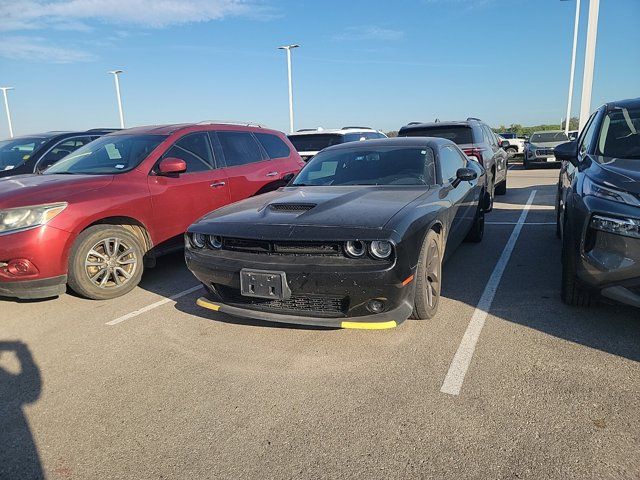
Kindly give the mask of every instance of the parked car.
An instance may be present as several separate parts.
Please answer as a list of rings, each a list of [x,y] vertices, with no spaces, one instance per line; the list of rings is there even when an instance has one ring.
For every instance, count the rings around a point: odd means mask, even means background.
[[[562,274],[561,295],[564,302],[571,305],[587,305],[599,295],[640,308],[640,98],[604,104],[591,116],[577,140],[559,145],[555,150],[555,156],[562,160],[556,205],[558,234],[562,239]]]
[[[93,299],[109,299],[125,294],[137,285],[143,273],[143,260],[152,265],[157,255],[182,247],[184,233],[190,224],[205,213],[225,205],[284,185],[304,164],[284,134],[256,126],[229,124],[183,124],[134,128],[104,136],[80,148],[39,175],[26,175],[10,177],[0,182],[0,295],[21,298],[43,298],[63,294],[67,285],[78,294]]]
[[[569,139],[564,131],[557,130],[535,131],[526,144],[523,165],[526,170],[536,165],[542,165],[553,164],[558,162],[554,154],[554,148],[563,143],[567,142]]]
[[[519,138],[516,133],[508,132],[504,132],[497,135],[502,139],[507,141],[508,146],[505,147],[505,151],[512,157],[524,153],[525,139],[523,138]]]
[[[200,306],[229,314],[271,321],[355,328],[390,328],[410,317],[426,320],[436,314],[439,303],[443,262],[463,240],[482,241],[484,229],[484,211],[489,205],[484,169],[476,162],[470,161],[452,141],[433,138],[394,138],[338,145],[323,150],[307,164],[289,186],[261,197],[247,200],[218,210],[202,218],[188,229],[185,253],[188,267],[208,290],[208,295],[197,301]]]
[[[72,152],[105,134],[117,131],[117,129],[92,129],[87,131],[77,132],[48,132],[40,134],[28,135],[0,141],[0,178],[23,174],[29,174],[41,172]]]
[[[304,161],[308,161],[316,155],[320,151],[327,147],[348,142],[383,138],[387,138],[385,134],[381,132],[368,127],[347,126],[340,129],[325,129],[321,128],[313,129],[302,129],[293,134],[289,135],[289,139],[301,156]]]
[[[488,189],[493,203],[494,195],[506,195],[507,187],[508,155],[504,149],[508,147],[507,143],[499,141],[496,135],[485,123],[475,118],[469,118],[465,121],[455,121],[424,123],[413,122],[401,128],[398,134],[399,137],[413,137],[417,136],[446,138],[457,144],[469,157],[478,161],[488,171]]]

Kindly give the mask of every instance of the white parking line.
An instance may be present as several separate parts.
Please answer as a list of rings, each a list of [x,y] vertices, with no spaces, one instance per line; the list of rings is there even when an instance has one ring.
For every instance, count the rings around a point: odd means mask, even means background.
[[[440,391],[454,396],[459,394],[467,371],[471,362],[478,340],[499,285],[501,279],[508,263],[526,219],[529,210],[538,190],[533,190],[499,259],[489,279],[475,310],[456,353],[453,359]]]
[[[198,285],[167,298],[164,299],[146,306],[142,308],[110,321],[105,324],[108,325],[113,326],[147,312],[161,306],[171,302],[175,302],[175,300],[190,294],[202,288],[202,285]]]
[[[551,225],[555,226],[557,222],[524,222],[523,225],[527,225],[546,226]],[[485,222],[486,224],[491,225],[516,225],[519,223],[517,222]]]

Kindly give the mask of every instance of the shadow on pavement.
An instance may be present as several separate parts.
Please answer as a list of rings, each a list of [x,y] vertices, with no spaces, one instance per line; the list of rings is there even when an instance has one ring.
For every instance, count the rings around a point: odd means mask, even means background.
[[[39,370],[27,346],[20,342],[0,341],[0,479],[42,479],[44,476],[37,449],[27,420],[23,411],[23,405],[37,401],[40,395],[42,384]],[[6,368],[6,357],[10,353],[14,353],[19,364],[18,373],[14,373]]]

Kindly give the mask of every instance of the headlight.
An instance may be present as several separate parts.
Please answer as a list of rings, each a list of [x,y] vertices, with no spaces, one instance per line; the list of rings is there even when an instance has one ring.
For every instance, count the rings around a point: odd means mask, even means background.
[[[205,245],[206,240],[206,236],[204,234],[200,233],[193,233],[191,236],[191,242],[194,247],[199,248],[203,248]]]
[[[207,242],[210,247],[214,249],[218,249],[222,248],[222,237],[221,237],[217,235],[208,235],[207,238]]]
[[[46,224],[60,213],[67,207],[67,203],[52,204],[24,207],[15,208],[0,210],[0,234],[10,233],[40,226]]]
[[[363,256],[366,252],[366,245],[364,242],[357,240],[353,241],[347,241],[345,244],[345,250],[348,255],[353,258],[358,258]]]
[[[623,218],[607,217],[599,215],[593,215],[590,226],[595,229],[615,234],[636,238],[640,238],[640,220],[628,218]]]
[[[634,206],[640,206],[640,200],[636,197],[634,195],[595,183],[585,176],[582,189],[584,195],[593,196],[617,202]]]
[[[372,256],[378,259],[386,259],[391,255],[392,251],[392,244],[387,241],[372,241],[370,245],[370,252]]]

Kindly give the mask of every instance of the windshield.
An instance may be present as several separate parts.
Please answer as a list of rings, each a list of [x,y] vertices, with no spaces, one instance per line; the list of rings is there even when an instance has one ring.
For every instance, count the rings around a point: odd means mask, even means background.
[[[0,141],[0,171],[9,170],[13,169],[21,165],[29,159],[35,150],[48,140],[47,138],[37,137],[25,137],[23,138]]]
[[[100,138],[80,148],[46,170],[44,174],[118,174],[134,169],[167,137],[160,135],[110,135]]]
[[[470,127],[464,126],[444,126],[440,127],[435,127],[413,128],[400,133],[399,136],[408,137],[435,137],[448,139],[459,145],[469,144],[473,143],[472,130]]]
[[[305,135],[291,135],[288,137],[298,152],[305,152],[309,151],[314,152],[322,150],[327,147],[343,143],[343,136],[336,134],[309,134]]]
[[[516,138],[516,134],[514,133],[499,133],[500,136],[506,139],[514,139]]]
[[[530,139],[531,143],[558,142],[565,142],[569,140],[567,136],[564,132],[559,132],[551,131],[549,132],[537,132],[533,133]]]
[[[618,109],[606,114],[603,121],[598,143],[598,151],[600,155],[611,157],[627,159],[640,159],[640,109]]]
[[[378,147],[374,149],[358,147],[353,148],[322,152],[312,159],[303,169],[291,185],[296,186],[318,186],[329,185],[333,186],[352,185],[431,185],[435,183],[435,169],[434,154],[430,148],[410,147]]]

